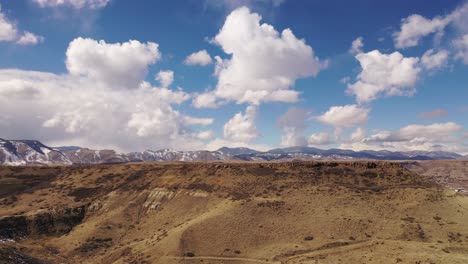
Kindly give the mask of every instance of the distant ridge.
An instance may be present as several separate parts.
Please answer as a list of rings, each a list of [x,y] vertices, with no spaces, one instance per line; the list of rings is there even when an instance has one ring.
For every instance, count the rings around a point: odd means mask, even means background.
[[[223,154],[238,155],[242,155],[259,153],[260,152],[252,149],[246,148],[239,147],[241,148],[235,148],[223,147],[219,149],[216,151],[223,153]]]
[[[79,149],[82,147],[76,146],[62,146],[58,147],[55,147],[55,149],[62,151],[74,151]]]
[[[251,161],[281,161],[304,160],[351,160],[355,159],[376,160],[437,160],[468,159],[468,157],[453,152],[435,151],[422,151],[394,152],[385,150],[377,151],[369,150],[357,151],[342,149],[331,149],[325,150],[312,147],[296,147],[278,148],[263,152],[248,148],[235,148],[223,147],[215,151],[200,150],[196,151],[178,151],[169,149],[155,150],[147,150],[140,152],[120,153],[113,150],[94,150],[77,146],[49,147],[36,140],[6,140],[0,138],[0,165],[61,165],[84,164],[94,164],[140,162],[185,161],[221,161],[228,160]]]
[[[59,150],[47,146],[36,140],[8,140],[0,139],[0,164],[9,165],[71,165],[72,163],[65,153]]]

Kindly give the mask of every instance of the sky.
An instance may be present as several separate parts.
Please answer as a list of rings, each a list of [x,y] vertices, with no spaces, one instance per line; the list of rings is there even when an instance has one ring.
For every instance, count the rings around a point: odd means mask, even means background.
[[[0,0],[0,139],[37,139],[50,146],[74,145],[96,149],[113,149],[126,152],[170,148],[180,150],[215,150],[223,146],[244,147],[265,150],[281,147],[304,146],[360,150],[423,151],[451,151],[468,155],[468,1],[456,0],[436,1],[414,0],[377,1],[367,0],[340,1],[250,0],[191,0],[169,1],[81,0]]]

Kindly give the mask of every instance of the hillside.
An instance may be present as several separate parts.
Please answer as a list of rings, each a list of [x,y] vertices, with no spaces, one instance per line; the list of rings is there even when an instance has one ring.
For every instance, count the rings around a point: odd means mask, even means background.
[[[431,181],[435,182],[441,185],[446,186],[462,194],[468,195],[468,160],[459,160],[455,161],[442,161],[408,162],[403,165],[410,170],[423,176],[427,179]]]
[[[468,263],[468,199],[402,167],[398,162],[358,162],[220,163],[141,163],[71,167],[0,167],[1,201],[0,220],[0,263],[120,263],[364,263]]]

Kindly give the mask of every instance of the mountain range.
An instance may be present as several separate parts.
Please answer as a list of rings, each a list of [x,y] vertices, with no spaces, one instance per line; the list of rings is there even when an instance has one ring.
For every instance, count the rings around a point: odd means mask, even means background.
[[[468,157],[453,152],[435,151],[420,151],[394,152],[385,150],[377,151],[368,150],[358,151],[339,149],[330,149],[326,150],[310,147],[298,147],[278,148],[263,152],[247,148],[233,148],[223,147],[215,151],[200,150],[196,151],[178,151],[170,149],[155,150],[147,150],[140,152],[121,153],[114,150],[94,150],[77,146],[55,147],[49,147],[36,140],[6,140],[0,138],[0,164],[13,166],[18,165],[76,165],[136,162],[186,161],[222,161],[226,160],[251,161],[281,161],[304,160],[398,160],[436,160],[459,159],[467,159]]]

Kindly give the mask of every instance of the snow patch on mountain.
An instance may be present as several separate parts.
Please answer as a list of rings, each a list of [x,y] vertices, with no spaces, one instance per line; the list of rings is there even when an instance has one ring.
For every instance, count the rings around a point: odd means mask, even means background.
[[[250,161],[282,161],[305,160],[416,160],[451,159],[467,158],[456,153],[439,151],[430,152],[426,151],[397,152],[387,151],[357,151],[338,149],[323,150],[311,147],[293,147],[278,149],[262,152],[247,148],[233,148],[223,147],[216,151],[179,151],[171,149],[147,150],[141,152],[121,153],[111,150],[92,150],[87,148],[69,147],[52,148],[34,140],[8,140],[0,139],[0,164],[12,166],[23,165],[61,165],[84,164],[104,164],[134,162],[169,162],[180,161],[184,162],[201,161],[223,161],[227,160]]]

